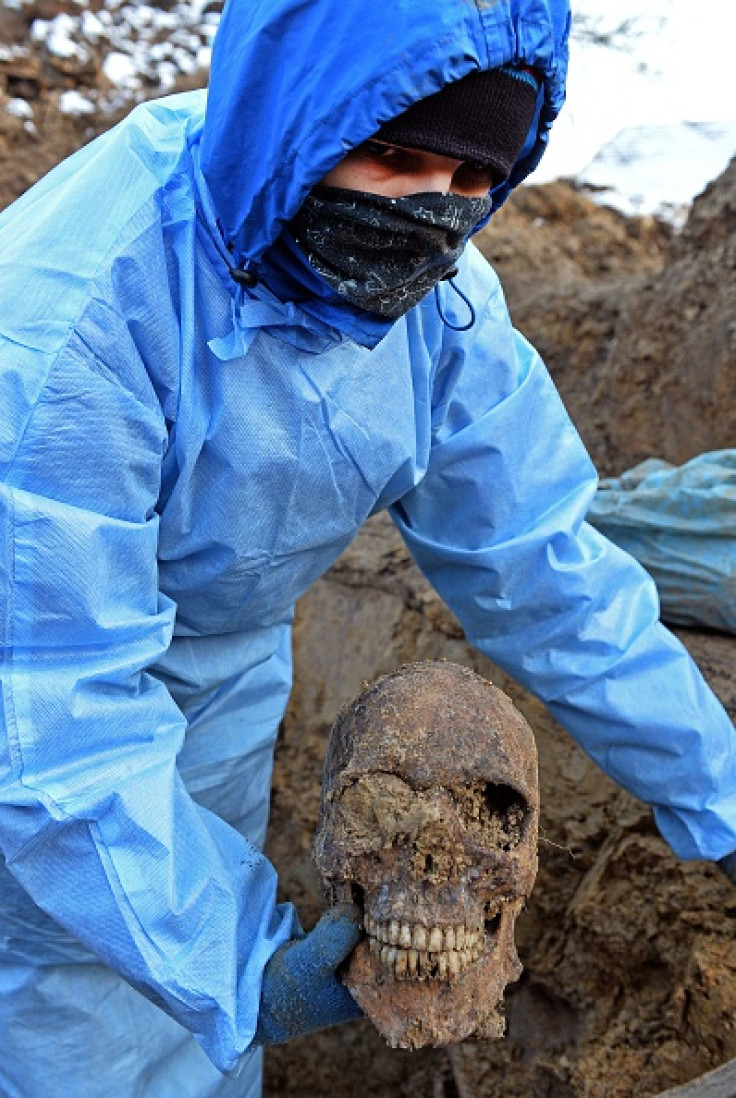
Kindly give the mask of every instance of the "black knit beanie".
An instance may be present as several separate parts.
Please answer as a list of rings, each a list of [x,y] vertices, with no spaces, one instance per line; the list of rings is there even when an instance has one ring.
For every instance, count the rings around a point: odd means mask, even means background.
[[[506,66],[490,70],[474,71],[457,81],[447,85],[439,92],[418,101],[401,114],[381,126],[375,135],[376,139],[387,143],[428,151],[458,159],[478,162],[493,169],[500,182],[508,177],[521,151],[533,121],[537,99],[537,80],[531,69]]]

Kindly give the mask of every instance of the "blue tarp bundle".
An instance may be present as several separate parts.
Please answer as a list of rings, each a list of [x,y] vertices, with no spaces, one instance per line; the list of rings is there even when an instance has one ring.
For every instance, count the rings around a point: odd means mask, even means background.
[[[679,467],[657,459],[648,459],[617,478],[603,480],[587,517],[594,526],[640,561],[654,579],[660,594],[662,620],[683,626],[701,626],[736,633],[736,448],[702,454]]]

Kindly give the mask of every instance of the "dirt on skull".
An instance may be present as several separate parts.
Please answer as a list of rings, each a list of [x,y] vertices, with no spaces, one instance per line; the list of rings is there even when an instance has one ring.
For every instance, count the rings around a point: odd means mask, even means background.
[[[471,1035],[488,1040],[504,1034],[502,1004],[505,987],[522,972],[514,942],[514,921],[532,887],[537,867],[538,794],[536,748],[530,727],[505,694],[469,669],[440,660],[409,665],[379,680],[343,709],[333,727],[326,759],[315,859],[331,899],[355,898],[363,907],[366,936],[352,956],[345,982],[364,1011],[392,1047],[407,1048],[454,1043]]]

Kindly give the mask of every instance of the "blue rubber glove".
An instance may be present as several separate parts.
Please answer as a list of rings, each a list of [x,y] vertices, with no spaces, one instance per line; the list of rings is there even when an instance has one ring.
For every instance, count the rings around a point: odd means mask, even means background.
[[[736,886],[736,850],[734,852],[718,861],[717,863],[719,867],[728,878],[732,884]]]
[[[310,1032],[361,1017],[362,1012],[336,974],[337,966],[346,959],[361,938],[360,911],[354,904],[342,903],[329,909],[310,933],[286,943],[273,954],[264,971],[258,1022],[254,1043],[260,1045],[281,1043]]]

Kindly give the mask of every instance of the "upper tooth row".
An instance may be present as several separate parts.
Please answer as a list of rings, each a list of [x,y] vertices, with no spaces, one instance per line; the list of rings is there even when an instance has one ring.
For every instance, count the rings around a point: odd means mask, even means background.
[[[379,922],[367,914],[365,921],[365,928],[368,935],[382,942],[406,949],[426,950],[430,952],[439,952],[445,950],[460,950],[472,947],[478,943],[481,937],[481,931],[471,929],[463,925],[443,928],[439,927],[427,928],[420,925],[412,925],[394,920]]]

